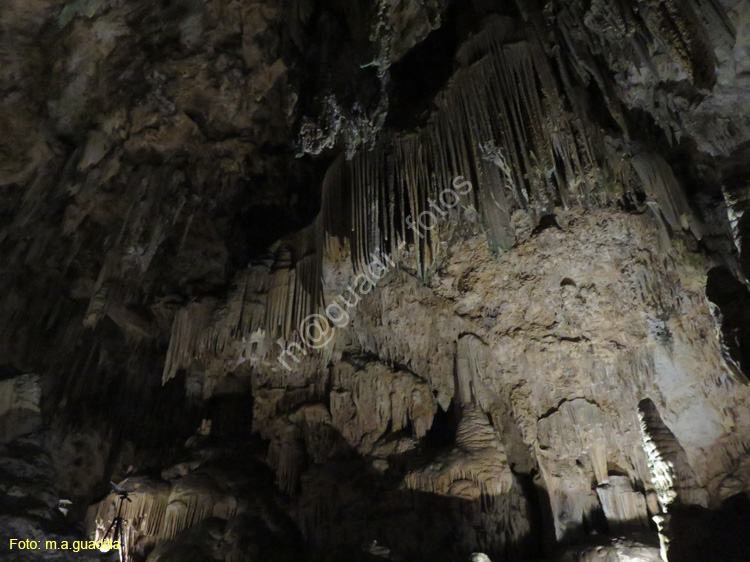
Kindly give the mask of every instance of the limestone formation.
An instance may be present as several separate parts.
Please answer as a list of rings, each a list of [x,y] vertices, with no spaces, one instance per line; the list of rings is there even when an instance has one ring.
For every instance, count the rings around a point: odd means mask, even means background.
[[[215,561],[596,561],[746,562],[750,501],[750,275],[748,206],[750,178],[750,4],[731,0],[499,0],[246,0],[164,0],[7,0],[0,10],[0,361],[0,559],[17,561],[87,559],[93,553],[57,547],[65,541],[103,540],[120,512],[123,549],[102,556],[124,562]],[[44,541],[44,549],[15,550],[9,539]]]

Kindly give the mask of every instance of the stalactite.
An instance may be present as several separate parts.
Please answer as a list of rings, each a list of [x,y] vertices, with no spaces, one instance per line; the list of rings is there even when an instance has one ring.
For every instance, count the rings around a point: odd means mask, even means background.
[[[690,230],[697,239],[702,239],[702,227],[691,211],[685,194],[668,163],[660,155],[653,153],[644,153],[634,156],[631,160],[632,169],[637,173],[646,196],[657,203],[662,214],[671,228],[677,231],[684,230]]]
[[[470,334],[462,336],[458,341],[456,356],[456,395],[460,404],[465,405],[469,404],[480,405],[481,371],[483,367],[479,356],[483,350],[484,344],[475,336]]]
[[[237,514],[238,505],[235,497],[222,491],[219,485],[222,475],[200,470],[175,480],[172,484],[143,477],[131,477],[121,484],[129,493],[129,500],[122,503],[123,533],[123,560],[129,562],[137,556],[142,556],[155,546],[171,539],[181,532],[211,517],[230,520]],[[116,494],[110,494],[102,501],[89,509],[86,520],[87,533],[96,540],[103,540],[117,512],[120,500]]]
[[[725,36],[725,40],[729,43],[733,42],[736,37],[736,30],[730,18],[719,0],[689,0],[694,7],[695,11],[703,21],[705,29],[710,30],[718,30]]]
[[[352,215],[347,209],[349,193],[344,190],[346,169],[343,155],[340,155],[329,167],[325,175],[322,186],[320,217],[316,223],[317,233],[317,248],[325,250],[325,255],[329,255],[332,249],[331,241],[334,237],[343,240],[349,236],[352,228]]]
[[[621,525],[626,526],[638,522],[644,529],[649,527],[648,511],[645,495],[633,489],[631,481],[626,476],[611,476],[607,485],[597,487],[596,492],[610,528],[616,528]]]
[[[139,549],[147,549],[164,539],[163,531],[167,510],[169,492],[169,486],[165,483],[158,483],[139,477],[128,480],[128,488],[134,490],[129,495],[130,502],[126,501],[122,504],[121,516],[125,522],[123,529],[125,534],[123,542],[123,560],[130,560],[134,548],[137,542]],[[117,514],[117,507],[120,500],[116,494],[110,494],[101,502],[91,507],[87,515],[86,527],[90,535],[93,534],[95,540],[103,540],[114,518]],[[109,539],[114,538],[110,534]]]
[[[214,515],[214,506],[221,501],[222,496],[211,480],[202,475],[189,475],[176,483],[171,490],[169,497],[161,533],[164,538],[172,538],[182,531]]]
[[[325,248],[316,246],[322,236],[317,223],[290,238],[282,241],[279,245],[271,272],[266,305],[266,330],[272,339],[279,337],[289,341],[294,338],[299,321],[322,306],[322,253]]]
[[[681,60],[696,86],[705,88],[713,86],[716,79],[715,72],[716,56],[713,50],[705,28],[701,25],[698,17],[690,2],[682,0],[668,0],[660,1],[652,0],[641,4],[641,11],[644,15],[644,19],[653,33],[658,36],[677,59]]]
[[[278,486],[284,492],[292,494],[296,492],[306,459],[304,442],[297,426],[280,420],[273,428],[274,433],[269,446],[267,458],[268,464],[275,472]]]
[[[178,311],[174,320],[162,378],[163,384],[172,379],[179,369],[189,366],[199,345],[204,329],[208,326],[211,316],[216,304],[214,300],[210,299],[205,301],[192,303]]]

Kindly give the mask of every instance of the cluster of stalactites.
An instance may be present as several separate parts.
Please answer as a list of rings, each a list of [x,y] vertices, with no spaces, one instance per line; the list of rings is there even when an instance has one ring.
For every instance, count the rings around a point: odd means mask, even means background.
[[[237,513],[237,503],[234,497],[220,491],[211,478],[200,474],[192,474],[178,480],[172,485],[143,478],[130,478],[128,486],[135,489],[122,504],[120,515],[124,522],[122,526],[122,559],[127,561],[160,543],[171,539],[184,530],[211,517],[228,520]],[[101,502],[91,507],[87,517],[87,528],[97,541],[113,537],[111,525],[118,513],[119,497],[111,493]]]
[[[191,303],[178,311],[174,320],[163,376],[164,383],[174,377],[180,369],[189,367],[194,360],[229,355],[239,363],[257,351],[253,346],[259,346],[260,351],[267,349],[268,340],[294,341],[298,322],[322,307],[322,259],[318,248],[323,247],[320,227],[316,224],[277,244],[274,250],[274,258],[265,262],[253,265],[236,277],[234,287],[228,300],[221,307],[213,298]]]
[[[239,341],[246,342],[260,329],[265,340],[261,352],[275,347],[268,342],[299,343],[298,323],[324,306],[323,263],[338,248],[348,248],[355,273],[366,271],[373,261],[386,254],[411,267],[421,276],[427,275],[438,256],[441,245],[460,217],[479,211],[493,252],[511,248],[517,242],[511,218],[514,211],[525,210],[535,223],[559,206],[598,204],[613,180],[623,184],[626,194],[641,189],[673,229],[690,229],[700,239],[700,228],[669,165],[659,156],[647,153],[615,159],[603,150],[599,130],[593,125],[565,67],[555,73],[535,26],[498,17],[463,45],[456,56],[458,68],[447,87],[435,99],[436,109],[423,128],[383,139],[378,147],[357,153],[350,161],[340,157],[330,166],[323,181],[320,213],[313,225],[275,245],[274,258],[261,267],[266,280],[252,279],[249,273],[240,274],[230,307],[204,314],[205,303],[191,306],[176,316],[164,380],[201,355],[216,356]],[[238,350],[233,356],[243,362],[246,351]]]
[[[137,493],[131,494],[128,501],[123,501],[120,515],[126,523],[122,525],[122,531],[124,536],[120,538],[122,546],[122,560],[131,560],[133,546],[139,538],[141,547],[151,546],[156,544],[165,524],[169,493],[169,487],[165,485],[150,485]],[[89,533],[94,533],[94,540],[113,539],[114,529],[112,525],[118,513],[118,505],[121,500],[114,494],[110,494],[104,500],[90,508],[87,519],[87,526]]]
[[[507,249],[515,242],[509,218],[513,209],[525,209],[538,218],[556,205],[587,204],[592,190],[590,180],[598,162],[591,141],[592,133],[571,110],[573,106],[558,88],[548,59],[534,34],[520,38],[512,20],[499,19],[461,48],[458,58],[460,66],[448,87],[436,99],[437,110],[428,123],[417,131],[387,139],[377,148],[356,154],[351,161],[340,162],[331,170],[324,190],[323,214],[326,231],[348,236],[356,272],[385,252],[398,257],[405,245],[413,247],[414,268],[423,276],[438,255],[439,237],[462,207],[473,205],[481,211],[493,247]],[[459,175],[474,184],[472,192],[455,206],[453,196],[440,198]],[[348,192],[348,209],[334,208]],[[426,212],[430,212],[440,220],[418,220]],[[342,221],[337,212],[350,210],[350,216]]]

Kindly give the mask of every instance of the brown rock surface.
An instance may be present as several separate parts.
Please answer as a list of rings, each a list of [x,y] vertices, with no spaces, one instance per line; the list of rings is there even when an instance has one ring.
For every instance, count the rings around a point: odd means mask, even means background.
[[[747,561],[743,524],[750,519],[750,310],[747,206],[750,145],[750,6],[729,0],[487,2],[483,0],[258,0],[242,1],[7,0],[0,8],[0,378],[0,558],[11,560],[69,559],[72,552],[14,552],[6,538],[102,537],[117,511],[110,480],[128,489],[122,559],[132,562],[181,560],[442,561],[470,560],[683,561]]]

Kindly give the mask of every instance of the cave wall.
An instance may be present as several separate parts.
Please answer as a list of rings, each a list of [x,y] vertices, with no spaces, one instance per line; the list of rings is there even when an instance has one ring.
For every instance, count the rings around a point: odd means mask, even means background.
[[[597,536],[648,535],[677,561],[690,554],[688,532],[748,491],[747,286],[746,223],[750,10],[744,2],[690,0],[505,2],[417,0],[363,3],[286,0],[149,3],[88,0],[84,2],[9,2],[0,11],[3,90],[0,94],[3,288],[0,308],[3,457],[14,458],[19,441],[45,455],[46,514],[13,503],[13,517],[32,518],[39,534],[57,518],[55,498],[71,498],[70,520],[86,517],[87,533],[101,537],[116,506],[116,495],[105,496],[109,480],[129,482],[138,495],[129,512],[128,558],[241,560],[278,553],[280,561],[303,555],[279,545],[300,542],[312,560],[387,558],[457,560],[481,550],[494,559],[532,559]],[[258,497],[253,489],[273,481],[279,489]],[[456,205],[435,203],[452,187]]]

